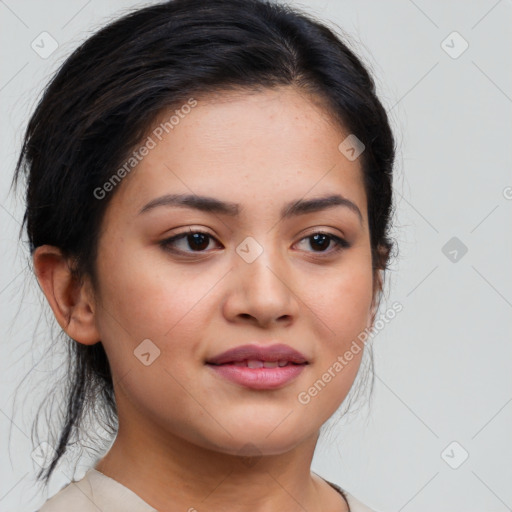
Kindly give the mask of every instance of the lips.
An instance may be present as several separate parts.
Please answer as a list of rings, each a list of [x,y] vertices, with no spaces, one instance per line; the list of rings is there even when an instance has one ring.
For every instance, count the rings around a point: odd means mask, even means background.
[[[258,391],[275,390],[284,387],[296,379],[305,369],[309,363],[303,354],[286,345],[278,344],[267,346],[252,345],[237,346],[206,361],[206,366],[218,378],[229,381],[243,387]]]
[[[237,347],[222,353],[206,361],[207,364],[216,365],[220,365],[231,364],[235,366],[253,368],[272,368],[283,367],[294,364],[299,365],[308,364],[306,357],[296,350],[287,345],[281,344],[276,344],[268,346],[261,346],[252,344]]]
[[[276,361],[267,361],[256,359],[251,360],[235,361],[226,363],[223,364],[232,364],[237,367],[260,368],[271,368],[284,367],[293,364],[299,364],[297,363],[293,363],[285,359],[280,360]]]

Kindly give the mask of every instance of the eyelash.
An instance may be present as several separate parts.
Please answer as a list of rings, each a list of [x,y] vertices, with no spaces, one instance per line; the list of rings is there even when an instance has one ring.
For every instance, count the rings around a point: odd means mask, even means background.
[[[189,231],[178,234],[170,238],[161,241],[159,245],[166,251],[179,254],[204,253],[208,251],[183,251],[172,247],[175,242],[181,239],[186,239],[189,235],[200,234],[214,240],[216,239],[209,233],[197,230],[190,229]],[[323,235],[335,243],[334,249],[325,251],[312,251],[313,253],[322,255],[323,254],[333,254],[350,247],[350,244],[344,239],[330,233],[322,231],[314,232],[301,239],[299,242],[307,239],[311,239],[316,235]]]

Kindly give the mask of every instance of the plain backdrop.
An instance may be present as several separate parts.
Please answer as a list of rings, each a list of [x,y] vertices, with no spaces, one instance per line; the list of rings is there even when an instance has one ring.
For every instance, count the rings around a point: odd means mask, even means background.
[[[512,382],[510,369],[512,361],[512,181],[510,148],[512,141],[512,76],[510,62],[512,51],[512,2],[508,0],[441,1],[411,0],[367,1],[305,0],[297,4],[323,20],[340,33],[374,73],[380,97],[390,115],[398,146],[394,185],[396,208],[394,233],[400,252],[387,276],[387,291],[380,308],[383,313],[397,300],[404,309],[374,337],[375,388],[370,402],[363,402],[359,413],[331,423],[315,454],[313,470],[340,485],[377,511],[503,512],[512,509]],[[24,207],[22,195],[10,192],[10,184],[25,124],[46,82],[62,62],[81,41],[113,17],[144,3],[118,0],[0,0],[0,106],[1,130],[0,217],[0,299],[1,341],[0,374],[0,507],[1,511],[33,512],[73,476],[72,466],[60,468],[46,491],[36,487],[31,425],[41,397],[54,392],[53,380],[59,361],[49,356],[47,310],[27,265],[27,247],[17,241]],[[26,383],[38,383],[13,403],[17,386],[30,369]],[[46,55],[33,49],[41,37],[47,38]],[[85,460],[74,475],[80,477],[91,460]]]

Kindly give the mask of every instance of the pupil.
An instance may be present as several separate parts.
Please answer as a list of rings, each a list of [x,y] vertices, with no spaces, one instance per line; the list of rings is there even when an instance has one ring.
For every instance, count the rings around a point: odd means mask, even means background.
[[[192,248],[199,249],[203,249],[207,248],[209,240],[208,239],[204,234],[198,233],[194,233],[196,234],[189,235],[189,246]],[[191,245],[190,243],[190,239],[191,237],[193,241]]]
[[[321,239],[324,241],[321,241],[319,245],[320,245],[321,248],[326,248],[328,245],[330,241],[326,235],[322,234],[317,234],[312,237],[315,243],[318,243],[320,238]]]

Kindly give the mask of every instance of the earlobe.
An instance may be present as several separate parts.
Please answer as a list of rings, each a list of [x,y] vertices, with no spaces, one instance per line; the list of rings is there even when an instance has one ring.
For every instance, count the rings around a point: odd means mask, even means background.
[[[369,328],[372,329],[375,322],[375,320],[378,309],[379,296],[383,289],[383,269],[376,269],[374,272],[373,285],[372,296],[372,300],[370,308],[370,313]]]
[[[81,282],[74,276],[68,260],[57,247],[46,245],[35,248],[33,256],[34,271],[40,286],[61,328],[73,339],[82,344],[91,345],[97,343],[100,339],[95,320],[94,305],[90,288],[87,281]]]
[[[373,270],[373,279],[372,300],[370,310],[370,328],[373,328],[379,305],[379,297],[383,290],[384,286],[384,274],[386,266],[390,253],[390,249],[382,245],[379,245],[377,250],[376,261],[376,266]]]

